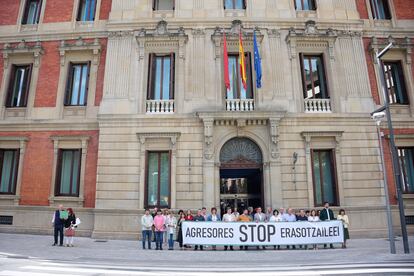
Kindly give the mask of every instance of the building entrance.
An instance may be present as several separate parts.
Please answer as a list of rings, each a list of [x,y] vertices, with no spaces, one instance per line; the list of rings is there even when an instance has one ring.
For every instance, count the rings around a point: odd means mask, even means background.
[[[220,160],[221,164],[220,173],[220,203],[221,213],[224,214],[227,208],[236,208],[240,214],[246,208],[250,206],[254,208],[262,206],[263,200],[262,162],[262,154],[260,148],[251,140],[247,138],[235,138],[228,141],[223,147],[220,153]]]

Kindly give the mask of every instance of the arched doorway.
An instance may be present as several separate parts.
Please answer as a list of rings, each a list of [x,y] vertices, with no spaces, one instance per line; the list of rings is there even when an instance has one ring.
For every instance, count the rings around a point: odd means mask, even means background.
[[[256,143],[247,138],[236,137],[226,142],[223,146],[220,152],[220,206],[222,215],[228,207],[237,208],[240,213],[246,208],[250,206],[254,208],[262,206],[263,200],[262,168],[263,164],[262,152]]]

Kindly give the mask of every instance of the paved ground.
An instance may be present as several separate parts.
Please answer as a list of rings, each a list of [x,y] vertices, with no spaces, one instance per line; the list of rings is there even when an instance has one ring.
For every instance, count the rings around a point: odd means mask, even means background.
[[[264,250],[234,251],[206,251],[180,250],[168,251],[142,250],[139,241],[122,241],[118,240],[98,241],[88,238],[76,238],[74,248],[61,247],[52,247],[53,238],[48,236],[9,234],[0,234],[0,275],[56,275],[57,273],[65,275],[191,275],[209,275],[214,272],[225,271],[231,274],[237,272],[237,275],[250,275],[254,272],[261,275],[281,275],[347,275],[351,274],[372,275],[414,275],[414,254],[403,254],[401,238],[397,243],[397,254],[393,255],[389,254],[389,245],[385,239],[360,239],[350,240],[347,249],[291,250],[274,251],[273,249]],[[414,237],[409,238],[411,249],[414,252]]]

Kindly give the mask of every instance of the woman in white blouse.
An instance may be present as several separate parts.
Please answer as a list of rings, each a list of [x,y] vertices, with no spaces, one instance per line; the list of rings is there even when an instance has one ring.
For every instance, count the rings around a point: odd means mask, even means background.
[[[279,212],[276,208],[273,212],[273,215],[269,218],[269,222],[281,222],[282,220],[282,216],[280,216]],[[276,246],[275,244],[274,249],[280,249],[280,245]]]
[[[346,240],[349,239],[349,233],[348,229],[349,225],[349,219],[347,215],[346,216],[345,211],[346,210],[342,209],[339,211],[339,215],[337,216],[337,220],[341,220],[343,224],[344,230],[344,242],[342,246],[342,248],[346,248]]]
[[[308,217],[308,221],[311,222],[316,222],[320,221],[318,214],[317,216],[317,211],[314,209],[312,209],[309,216]],[[314,250],[318,249],[317,248],[317,246],[315,243],[313,246]]]

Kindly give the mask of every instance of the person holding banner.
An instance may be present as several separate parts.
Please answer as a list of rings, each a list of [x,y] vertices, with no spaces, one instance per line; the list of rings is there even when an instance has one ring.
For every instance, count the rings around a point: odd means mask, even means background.
[[[202,210],[198,209],[197,214],[198,215],[194,216],[193,220],[196,221],[205,221],[204,217],[202,213]],[[198,250],[198,245],[195,245],[195,246],[194,250]],[[200,245],[200,250],[203,250],[203,245]]]
[[[320,220],[316,210],[314,209],[313,208],[310,212],[310,215],[308,217],[308,221],[311,222],[319,222]],[[314,244],[313,247],[314,250],[317,250],[317,244]]]
[[[242,214],[239,216],[237,220],[241,222],[251,222],[252,220],[248,213],[248,210],[246,209],[244,209]],[[240,250],[248,250],[248,246],[240,246]]]
[[[320,212],[320,216],[319,217],[321,221],[326,221],[335,220],[334,214],[332,210],[329,207],[329,202],[324,202],[324,210],[323,208]],[[331,245],[330,243],[330,248],[334,248],[332,243]],[[327,244],[324,244],[324,248],[327,248]]]
[[[212,222],[222,221],[221,220],[221,218],[219,214],[217,214],[217,210],[214,206],[212,209],[211,207],[211,214],[207,216],[207,221]],[[213,245],[212,248],[214,250],[216,250],[216,245]]]
[[[235,222],[236,220],[236,218],[233,213],[232,215],[232,210],[231,208],[227,208],[227,213],[223,215],[223,222]],[[228,248],[227,244],[225,247],[224,245],[224,250],[227,250]],[[232,245],[230,245],[230,250],[234,250]]]
[[[261,222],[267,222],[266,220],[266,216],[263,212],[262,214],[262,209],[261,207],[257,207],[256,210],[256,212],[254,216],[254,220],[256,223]],[[265,249],[266,247],[264,246],[261,248]],[[257,248],[258,249],[260,249],[258,245]]]
[[[349,239],[349,233],[348,229],[349,225],[349,219],[347,215],[346,216],[345,211],[344,209],[340,209],[339,214],[337,218],[337,219],[342,221],[344,229],[344,241],[342,245],[342,248],[346,248],[346,240]]]

